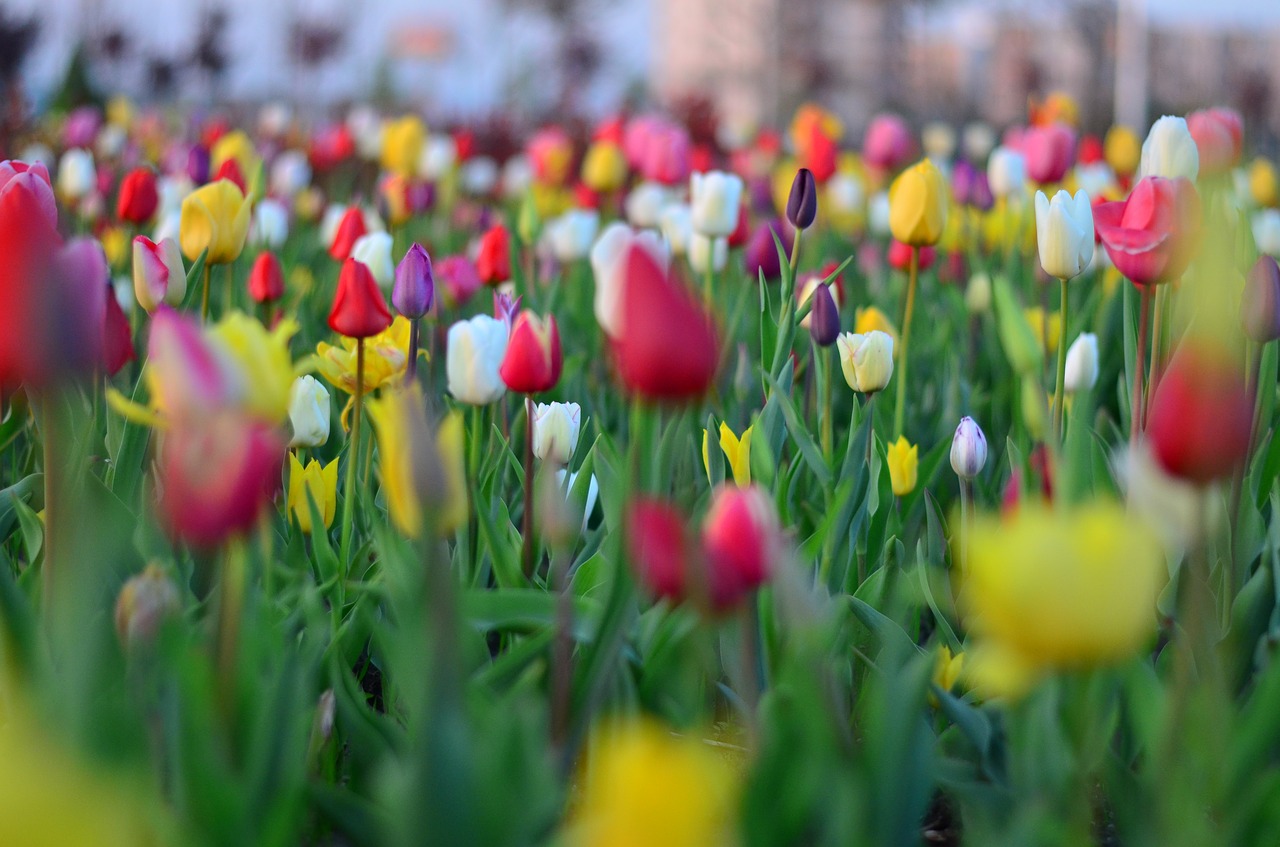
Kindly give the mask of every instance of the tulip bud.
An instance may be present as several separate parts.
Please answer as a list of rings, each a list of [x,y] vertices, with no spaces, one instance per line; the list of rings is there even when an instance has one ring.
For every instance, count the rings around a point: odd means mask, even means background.
[[[499,374],[508,346],[508,328],[505,323],[487,315],[477,315],[469,320],[456,322],[448,329],[446,358],[448,390],[460,402],[472,405],[486,405],[502,397],[507,389]]]
[[[130,578],[121,589],[117,599],[114,615],[116,631],[123,647],[130,650],[151,644],[161,626],[166,620],[177,616],[181,609],[181,600],[176,586],[159,565],[152,563],[141,573]]]
[[[133,278],[135,295],[139,304],[149,313],[154,311],[161,302],[174,306],[180,305],[186,294],[186,278],[181,256],[177,243],[171,239],[161,239],[158,244],[143,236],[137,236],[133,243]]]
[[[484,233],[480,241],[476,262],[477,271],[483,283],[490,286],[497,286],[507,281],[511,276],[509,235],[503,224],[496,224]]]
[[[655,182],[645,182],[638,185],[628,194],[624,204],[627,221],[633,226],[640,228],[658,228],[662,210],[671,203],[671,192],[667,187]]]
[[[690,202],[692,230],[707,237],[728,237],[736,228],[743,186],[741,178],[735,175],[719,171],[711,171],[704,173],[692,173],[691,178]]]
[[[1220,107],[1190,113],[1186,119],[1187,127],[1196,144],[1201,172],[1207,175],[1224,174],[1238,163],[1242,151],[1243,133],[1243,122],[1240,114],[1232,109]]]
[[[279,260],[271,252],[264,252],[257,257],[251,270],[248,281],[249,293],[254,302],[261,304],[271,303],[282,299],[285,290],[283,275]]]
[[[1050,201],[1043,191],[1036,191],[1035,204],[1037,239],[1041,265],[1049,275],[1061,280],[1071,279],[1081,274],[1092,261],[1095,245],[1095,236],[1092,209],[1088,196],[1082,191],[1077,191],[1074,197],[1061,189]]]
[[[907,163],[915,153],[915,147],[909,127],[900,116],[893,114],[880,114],[873,117],[866,131],[863,144],[863,155],[868,165],[883,171],[893,172]]]
[[[901,434],[894,443],[888,446],[886,453],[886,463],[890,472],[891,486],[894,496],[903,497],[915,490],[918,480],[919,446],[910,444]]]
[[[336,496],[338,463],[336,458],[323,467],[318,460],[313,459],[304,466],[292,451],[289,455],[290,474],[286,499],[289,511],[297,521],[300,530],[308,535],[313,531],[310,502],[314,501],[315,507],[326,529],[331,526],[336,512]]]
[[[139,225],[147,222],[154,216],[159,203],[155,173],[148,168],[141,167],[133,170],[125,176],[121,183],[117,205],[117,215],[120,220]]]
[[[1241,321],[1247,335],[1257,343],[1263,344],[1280,338],[1280,269],[1275,258],[1266,255],[1260,256],[1248,273],[1241,303]]]
[[[549,461],[562,466],[567,465],[576,448],[580,427],[580,406],[575,403],[554,402],[549,404],[538,403],[535,408],[533,422],[533,453],[540,461]]]
[[[814,343],[822,347],[827,347],[835,343],[840,333],[840,320],[839,309],[835,302],[830,286],[819,282],[811,295],[812,307],[807,318],[809,331]]]
[[[194,262],[202,253],[206,253],[206,261],[209,265],[232,263],[242,252],[251,219],[252,205],[239,188],[227,180],[217,180],[190,193],[182,200],[180,216],[180,245],[186,258]]]
[[[367,266],[353,258],[347,258],[340,274],[333,306],[328,319],[329,328],[342,335],[354,338],[366,338],[377,334],[388,328],[392,322],[392,316],[372,274]]]
[[[255,245],[264,246],[270,249],[280,249],[288,238],[289,226],[288,210],[280,201],[268,198],[259,202],[253,214],[248,241]]]
[[[869,394],[883,389],[890,380],[893,370],[893,338],[883,331],[875,330],[864,335],[846,332],[839,335],[836,341],[842,371],[849,386],[854,390]]]
[[[395,265],[392,253],[393,237],[387,232],[370,232],[360,237],[352,247],[351,257],[367,266],[380,289],[388,292],[395,282]]]
[[[817,211],[817,191],[813,173],[807,168],[799,168],[792,183],[786,207],[786,215],[789,222],[798,230],[805,230],[814,223]]]
[[[692,223],[692,213],[690,208],[687,204],[674,203],[662,208],[659,217],[659,225],[670,254],[676,256],[681,256],[687,253],[693,232]]]
[[[359,206],[354,205],[345,209],[338,223],[329,247],[329,255],[337,261],[344,261],[351,256],[354,247],[359,239],[367,233],[366,223],[363,211]]]
[[[330,432],[331,404],[329,392],[320,382],[310,375],[304,375],[295,379],[290,389],[289,417],[293,435],[288,447],[318,447],[327,442]]]
[[[702,539],[710,577],[710,598],[715,610],[723,610],[737,605],[740,600],[769,579],[781,547],[781,533],[778,516],[773,503],[762,489],[754,485],[741,487],[722,483],[712,494],[712,502],[703,524]]]
[[[962,418],[954,434],[950,455],[951,466],[956,474],[962,479],[971,480],[979,474],[987,462],[988,448],[985,436],[978,424],[971,418],[967,416]]]
[[[1066,356],[1064,389],[1067,394],[1088,392],[1092,390],[1098,378],[1099,368],[1099,357],[1097,337],[1094,333],[1081,333],[1068,349]]]
[[[66,151],[59,162],[57,184],[59,194],[68,202],[75,202],[87,197],[97,186],[97,175],[92,154],[82,148],[73,148]]]
[[[411,246],[395,269],[395,280],[391,301],[399,313],[411,319],[420,318],[431,310],[434,300],[435,286],[430,257],[425,249],[417,242]]]
[[[895,179],[890,188],[890,228],[894,238],[906,244],[919,247],[936,244],[942,236],[945,224],[947,211],[948,188],[941,174],[929,159],[925,159],[906,170]]]
[[[766,280],[776,280],[781,276],[782,260],[778,253],[774,238],[775,234],[782,245],[784,252],[790,254],[794,240],[791,228],[780,219],[763,221],[753,232],[743,254],[744,268],[749,279],[756,279],[762,274]]]
[[[1059,122],[1048,126],[1030,128],[1026,133],[1024,139],[1024,150],[1027,174],[1034,182],[1043,185],[1057,183],[1061,181],[1074,162],[1076,141],[1074,130]]]
[[[698,233],[693,233],[688,244],[688,258],[691,268],[695,273],[704,274],[713,271],[717,273],[721,272],[727,263],[728,251],[728,242],[726,238],[709,238]]]
[[[988,165],[988,180],[991,191],[998,197],[1008,199],[1021,196],[1024,189],[1026,174],[1026,160],[1022,154],[1003,145],[992,152]]]
[[[1246,459],[1251,435],[1253,411],[1252,398],[1244,383],[1239,366],[1222,351],[1192,344],[1182,346],[1161,378],[1150,407],[1147,430],[1156,458],[1169,473],[1202,486],[1229,474]]]
[[[1183,177],[1194,182],[1199,175],[1199,152],[1184,118],[1164,115],[1153,124],[1143,144],[1138,174],[1140,178],[1156,176],[1171,179]]]
[[[550,390],[559,379],[563,364],[563,360],[557,324],[553,315],[544,319],[526,310],[518,315],[512,327],[509,340],[499,372],[503,382],[509,390],[529,394]]]
[[[684,600],[691,556],[681,513],[668,503],[652,498],[638,498],[629,505],[626,520],[628,553],[633,568],[641,582],[656,596],[678,602]]]

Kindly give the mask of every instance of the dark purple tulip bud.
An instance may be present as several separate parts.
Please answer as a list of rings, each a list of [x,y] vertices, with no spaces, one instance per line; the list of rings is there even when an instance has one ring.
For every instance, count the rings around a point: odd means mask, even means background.
[[[1245,333],[1255,342],[1263,344],[1280,338],[1280,268],[1274,258],[1263,254],[1255,263],[1248,273],[1241,302],[1241,320]]]
[[[760,224],[753,233],[744,250],[744,265],[746,272],[751,279],[756,279],[761,270],[766,279],[774,280],[781,277],[781,262],[774,243],[773,237],[776,232],[785,250],[789,254],[793,240],[792,229],[779,219],[775,219]]]
[[[392,299],[393,304],[399,313],[411,319],[420,318],[431,310],[434,301],[435,285],[430,256],[420,244],[414,243],[396,267]]]
[[[821,283],[816,286],[811,296],[812,307],[809,316],[809,331],[814,343],[825,348],[835,343],[840,331],[840,321],[839,312],[829,286]]]
[[[211,163],[210,152],[201,145],[195,145],[188,152],[186,167],[187,177],[197,186],[204,185],[209,179]]]
[[[786,208],[786,217],[796,229],[803,230],[812,225],[816,217],[817,207],[816,185],[814,176],[810,170],[802,167],[797,172],[792,184]]]

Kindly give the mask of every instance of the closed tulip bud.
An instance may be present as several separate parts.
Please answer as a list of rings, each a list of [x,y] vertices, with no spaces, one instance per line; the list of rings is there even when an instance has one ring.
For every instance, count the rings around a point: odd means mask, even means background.
[[[724,238],[709,238],[698,233],[694,233],[691,237],[688,247],[688,258],[691,268],[695,273],[704,274],[712,271],[718,273],[722,271],[727,264],[728,252],[728,240]]]
[[[312,501],[326,529],[331,526],[335,516],[338,462],[336,458],[323,466],[314,458],[304,467],[295,454],[289,453],[290,470],[287,494],[287,504],[289,511],[297,521],[301,531],[309,535],[312,531]]]
[[[862,393],[873,393],[881,390],[888,384],[893,372],[893,338],[886,333],[876,330],[863,335],[845,332],[839,335],[836,341],[842,371],[849,387]]]
[[[714,610],[724,610],[736,606],[742,599],[769,579],[781,548],[781,533],[778,515],[772,501],[762,489],[754,485],[742,486],[722,484],[713,492],[711,504],[703,524],[702,539],[710,577],[710,597]]]
[[[720,171],[710,171],[705,173],[692,173],[691,178],[690,204],[692,230],[707,237],[728,237],[736,228],[743,186],[741,177]]]
[[[120,220],[139,225],[149,221],[154,216],[159,203],[156,178],[154,172],[150,168],[140,167],[129,172],[121,182],[117,204],[117,215]]]
[[[344,210],[330,241],[329,254],[332,258],[338,261],[344,261],[350,257],[357,241],[368,232],[363,211],[357,206],[351,206]]]
[[[1201,172],[1207,175],[1223,174],[1239,163],[1243,142],[1243,122],[1240,114],[1232,109],[1220,107],[1190,113],[1186,119],[1187,128],[1196,144]]]
[[[57,203],[52,187],[47,169],[44,164],[37,162],[31,164],[15,160],[0,161],[0,198],[9,192],[21,192],[29,196],[37,207],[38,211],[51,227],[56,228],[58,223]]]
[[[393,237],[387,232],[370,232],[358,239],[352,247],[351,257],[369,268],[378,286],[385,292],[390,292],[395,281],[395,264],[392,255]]]
[[[886,449],[886,463],[890,472],[891,486],[894,496],[903,497],[914,491],[918,481],[919,445],[912,445],[901,434],[897,440]]]
[[[180,223],[180,242],[184,256],[190,261],[195,261],[202,253],[206,253],[206,261],[209,265],[230,263],[240,255],[246,239],[251,218],[252,204],[234,184],[225,180],[218,180],[195,190],[182,201]]]
[[[285,289],[283,274],[279,260],[273,253],[265,252],[258,256],[253,265],[248,280],[248,289],[251,299],[258,304],[268,304],[279,300],[283,297]]]
[[[544,319],[532,312],[524,311],[517,316],[511,330],[509,341],[498,373],[509,390],[521,393],[532,394],[550,390],[558,381],[563,365],[563,358],[557,325],[553,314]]]
[[[210,153],[206,147],[195,145],[189,149],[185,164],[185,174],[192,184],[202,185],[209,180],[211,161]]]
[[[1241,303],[1241,323],[1247,335],[1257,343],[1263,344],[1280,338],[1280,267],[1272,256],[1264,255],[1258,259],[1248,273]]]
[[[993,151],[989,160],[987,173],[990,189],[996,197],[1007,199],[1020,197],[1025,189],[1026,173],[1026,161],[1023,154],[1010,148],[1002,146]]]
[[[274,250],[280,249],[288,238],[289,226],[288,210],[280,201],[268,198],[260,201],[254,211],[248,239],[251,244]]]
[[[798,230],[806,229],[814,223],[817,211],[817,189],[813,173],[807,168],[800,168],[797,172],[792,184],[786,207],[786,215],[789,222]]]
[[[1184,118],[1164,115],[1153,124],[1142,147],[1138,174],[1140,178],[1149,177],[1162,177],[1168,179],[1185,178],[1194,182],[1198,177],[1200,166],[1198,149]]]
[[[66,202],[73,203],[85,198],[97,188],[97,173],[92,155],[89,151],[79,148],[71,148],[64,153],[59,163],[57,181],[58,192]]]
[[[1088,196],[1082,191],[1077,191],[1074,197],[1060,189],[1050,201],[1043,191],[1037,191],[1035,201],[1037,239],[1041,265],[1049,275],[1062,280],[1072,279],[1082,273],[1092,261],[1095,245],[1095,239],[1092,209]]]
[[[486,405],[500,399],[507,390],[499,372],[508,347],[508,326],[503,322],[487,315],[477,315],[469,320],[456,322],[448,330],[446,358],[448,391],[460,402],[472,405]]]
[[[962,479],[971,480],[981,472],[987,460],[988,447],[985,435],[976,422],[967,416],[962,418],[954,434],[950,454],[951,465],[955,473]]]
[[[381,164],[384,170],[407,177],[413,176],[416,172],[423,146],[426,140],[427,130],[421,119],[413,115],[406,115],[398,119],[388,121],[382,126],[381,141]]]
[[[554,254],[559,261],[568,263],[587,257],[590,252],[599,227],[599,213],[593,210],[571,209],[549,223],[545,233]]]
[[[554,402],[549,404],[538,403],[535,408],[533,422],[533,453],[540,461],[549,461],[562,466],[567,465],[576,447],[580,429],[580,406],[575,403]]]
[[[1162,376],[1152,401],[1146,432],[1160,466],[1173,475],[1201,486],[1228,475],[1246,459],[1251,435],[1253,402],[1237,364],[1226,352],[1192,343],[1181,347]]]
[[[323,384],[310,375],[304,375],[295,379],[290,389],[289,416],[292,432],[289,447],[319,447],[326,443],[330,435],[331,419],[330,394]]]
[[[511,278],[510,249],[510,239],[506,227],[501,224],[496,224],[484,233],[480,240],[476,261],[476,265],[480,278],[484,284],[492,287],[502,284]]]
[[[1280,211],[1273,209],[1263,209],[1255,215],[1252,221],[1252,228],[1256,247],[1260,253],[1274,257],[1280,257]]]
[[[380,333],[391,325],[392,317],[375,279],[367,266],[353,258],[349,258],[344,262],[340,275],[333,305],[328,320],[329,328],[342,335],[354,338],[366,338]]]
[[[906,170],[895,179],[890,189],[890,230],[897,240],[916,247],[936,244],[942,235],[945,225],[949,192],[945,180],[930,160],[925,159]]]
[[[965,290],[965,302],[966,308],[971,315],[978,315],[988,312],[991,307],[993,295],[991,278],[988,274],[981,272],[971,276]]]
[[[811,294],[812,306],[807,318],[809,331],[814,343],[822,347],[827,347],[835,343],[840,333],[840,320],[839,309],[836,303],[830,286],[819,283]]]
[[[1064,389],[1067,394],[1090,392],[1097,382],[1099,371],[1099,357],[1097,337],[1094,333],[1081,333],[1068,349],[1066,356]]]
[[[117,599],[114,614],[115,628],[122,646],[129,650],[145,647],[151,644],[160,628],[166,621],[177,616],[181,610],[181,600],[177,587],[159,566],[152,563],[143,572],[130,578],[121,589]]]
[[[653,595],[679,603],[685,599],[690,565],[693,558],[687,538],[682,513],[673,506],[663,501],[648,497],[635,499],[628,507],[626,520],[628,556],[636,575]]]
[[[1250,164],[1247,175],[1249,194],[1255,204],[1262,207],[1275,207],[1280,200],[1280,178],[1277,174],[1275,165],[1265,158],[1259,157]]]
[[[1076,137],[1074,131],[1060,122],[1046,126],[1027,129],[1024,139],[1024,150],[1027,174],[1034,182],[1043,185],[1057,183],[1062,180],[1075,160]]]
[[[155,311],[159,304],[164,303],[177,307],[182,303],[186,292],[186,277],[178,245],[171,239],[161,239],[158,244],[143,236],[137,236],[133,243],[133,278],[135,295],[139,304],[148,313]]]
[[[434,302],[435,286],[431,260],[426,250],[419,244],[415,243],[411,246],[395,269],[395,281],[392,293],[392,302],[398,312],[409,318],[420,318],[431,310]]]
[[[601,139],[591,145],[584,156],[581,175],[583,183],[596,192],[605,193],[616,190],[622,186],[626,180],[627,168],[625,157],[617,143]]]

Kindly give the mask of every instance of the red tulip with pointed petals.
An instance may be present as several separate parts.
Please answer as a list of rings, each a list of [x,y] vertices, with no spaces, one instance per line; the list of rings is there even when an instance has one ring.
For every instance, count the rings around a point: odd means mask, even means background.
[[[480,241],[476,262],[476,267],[481,280],[485,285],[496,286],[511,279],[510,242],[508,231],[504,225],[496,224],[484,233]]]
[[[555,386],[561,374],[563,359],[558,328],[553,315],[544,319],[528,310],[518,314],[512,327],[505,355],[498,373],[510,391],[521,393],[533,394],[549,390]]]
[[[377,334],[391,326],[393,318],[374,277],[368,267],[355,259],[348,258],[344,263],[340,276],[333,306],[328,321],[330,328],[342,335],[354,338],[366,338]]]
[[[339,223],[329,250],[330,256],[338,261],[345,261],[350,255],[356,241],[368,232],[366,227],[362,210],[357,206],[352,206],[345,211]]]
[[[254,302],[261,304],[279,301],[284,295],[284,278],[280,263],[276,256],[270,252],[264,252],[258,256],[251,270],[248,282],[249,293]]]
[[[136,224],[144,224],[155,215],[159,200],[155,173],[148,168],[141,167],[133,170],[125,176],[121,183],[117,205],[117,215],[121,221]]]

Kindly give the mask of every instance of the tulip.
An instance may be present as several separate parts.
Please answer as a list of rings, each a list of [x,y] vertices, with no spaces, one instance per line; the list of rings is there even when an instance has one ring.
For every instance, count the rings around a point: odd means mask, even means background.
[[[1253,413],[1253,403],[1238,366],[1220,351],[1193,344],[1179,349],[1160,381],[1151,404],[1147,430],[1156,458],[1168,473],[1198,485],[1205,485],[1232,472],[1246,459],[1250,444]]]
[[[447,303],[455,307],[462,306],[483,286],[473,262],[463,256],[447,256],[433,266],[433,272],[442,283]]]
[[[966,124],[962,131],[961,140],[962,150],[966,158],[976,163],[982,162],[988,155],[995,145],[995,134],[990,125],[980,121],[976,121]]]
[[[1043,191],[1037,191],[1035,201],[1037,235],[1041,265],[1049,275],[1064,281],[1074,278],[1084,271],[1091,262],[1094,250],[1094,231],[1092,209],[1088,196],[1082,191],[1077,191],[1074,197],[1061,189],[1050,201]]]
[[[627,164],[622,150],[616,142],[601,140],[591,144],[584,157],[581,174],[583,183],[596,192],[605,193],[614,191],[623,186],[626,179]]]
[[[965,290],[965,303],[967,311],[972,315],[982,314],[990,310],[993,297],[991,277],[985,273],[977,273],[970,278]]]
[[[751,472],[750,459],[752,426],[746,427],[740,436],[735,435],[726,422],[721,422],[718,433],[718,440],[720,448],[729,465],[731,475],[736,486],[745,487],[751,483]],[[702,442],[702,453],[703,463],[710,480],[710,467],[708,447],[709,441],[709,432],[704,430]]]
[[[180,242],[184,256],[190,261],[195,261],[202,253],[206,253],[206,265],[232,263],[241,253],[248,233],[252,204],[235,185],[225,180],[219,180],[195,190],[181,202]]]
[[[580,427],[581,410],[579,404],[554,402],[549,404],[540,403],[535,406],[533,421],[533,454],[541,461],[549,461],[561,466],[567,465],[576,448]]]
[[[896,441],[887,448],[886,461],[889,469],[892,489],[895,496],[903,497],[911,493],[917,485],[918,471],[918,445],[911,445],[901,434]]]
[[[874,331],[885,332],[896,344],[897,332],[887,315],[876,307],[872,307],[858,308],[855,313],[854,328],[854,333],[865,336]]]
[[[1172,180],[1182,178],[1195,182],[1200,166],[1198,149],[1184,117],[1163,116],[1153,124],[1143,144],[1138,174],[1140,178],[1159,177]]]
[[[589,255],[599,227],[599,213],[593,210],[572,209],[547,224],[545,234],[557,259],[566,263],[581,260]]]
[[[1266,159],[1259,157],[1252,162],[1247,173],[1249,193],[1255,204],[1262,207],[1275,207],[1280,199],[1280,181],[1275,166]]]
[[[863,144],[863,157],[870,166],[886,172],[893,172],[904,166],[915,154],[915,147],[911,132],[905,121],[899,116],[891,114],[882,114],[874,117],[868,126]]]
[[[1256,213],[1252,221],[1252,228],[1254,240],[1257,248],[1260,253],[1274,257],[1280,257],[1280,210],[1272,209],[1264,209]]]
[[[76,147],[69,149],[64,153],[59,163],[57,179],[57,191],[67,203],[74,203],[84,199],[97,188],[97,174],[92,155],[87,150]]]
[[[522,295],[513,297],[508,293],[500,291],[493,291],[493,318],[504,322],[509,334],[513,326],[515,319],[521,308]]]
[[[1097,337],[1094,333],[1081,333],[1071,345],[1066,354],[1064,389],[1066,394],[1073,394],[1091,391],[1097,382],[1099,371],[1099,355]]]
[[[1076,136],[1069,127],[1059,122],[1048,126],[1029,128],[1024,137],[1024,151],[1027,174],[1034,182],[1044,185],[1060,182],[1072,165],[1075,157]]]
[[[282,319],[269,331],[260,321],[233,310],[204,332],[207,344],[226,373],[227,383],[239,408],[256,419],[275,425],[283,423],[288,413],[289,395],[294,379],[294,370],[288,344],[290,337],[299,330],[297,323],[290,318]]]
[[[1002,146],[993,151],[989,160],[987,174],[990,187],[995,196],[1008,200],[1020,198],[1023,194],[1026,177],[1026,160],[1022,153],[1007,147]]]
[[[179,616],[182,608],[180,596],[173,582],[158,565],[152,563],[141,573],[130,578],[120,590],[114,612],[115,629],[122,644],[127,650],[134,650],[151,645],[164,622]]]
[[[250,178],[257,184],[261,161],[249,136],[244,131],[236,130],[219,137],[210,150],[210,166],[215,172],[232,170],[241,177],[239,181],[241,190],[245,190],[244,178]]]
[[[1280,338],[1280,267],[1272,256],[1263,255],[1255,262],[1247,276],[1241,304],[1241,322],[1246,334],[1255,342],[1263,344]]]
[[[761,223],[754,231],[743,253],[744,270],[749,278],[755,279],[762,275],[767,280],[776,280],[781,276],[782,260],[778,253],[774,239],[775,235],[782,244],[784,252],[789,255],[793,252],[794,239],[792,230],[780,219],[773,219]]]
[[[56,229],[58,221],[56,201],[47,169],[43,163],[37,162],[33,164],[15,160],[0,161],[0,198],[10,191],[21,191],[30,195],[37,208],[36,213],[41,215],[51,227]]]
[[[285,290],[283,273],[278,259],[271,252],[264,252],[257,257],[250,272],[248,283],[248,289],[251,299],[258,304],[268,304],[282,299]]]
[[[328,254],[334,259],[341,262],[350,257],[358,240],[368,233],[364,212],[357,205],[343,209],[332,236],[329,240]],[[322,223],[322,232],[326,229]]]
[[[615,222],[607,226],[591,249],[590,258],[595,283],[594,310],[597,320],[607,337],[616,338],[621,334],[623,316],[621,311],[623,282],[626,274],[626,257],[631,245],[638,245],[647,250],[664,269],[667,265],[666,251],[657,235],[651,231],[638,233],[623,223]]]
[[[728,240],[724,238],[709,238],[698,233],[693,233],[688,244],[688,259],[692,270],[696,273],[704,275],[721,272],[727,263],[728,253]]]
[[[561,373],[563,361],[558,330],[554,316],[548,316],[545,320],[530,311],[520,313],[513,324],[499,373],[507,389],[521,393],[531,394],[549,390],[554,387]]]
[[[392,302],[398,312],[411,319],[421,318],[431,310],[434,302],[435,286],[431,260],[426,250],[419,244],[415,243],[411,246],[395,269],[395,279],[392,295]]]
[[[312,170],[305,153],[299,150],[286,150],[278,155],[272,165],[269,182],[272,193],[287,199],[292,199],[311,184]]]
[[[963,480],[971,480],[981,472],[987,460],[988,448],[985,436],[978,424],[971,418],[967,416],[962,418],[954,434],[950,454],[950,461],[954,472]]]
[[[510,239],[506,227],[501,224],[496,224],[484,233],[480,240],[476,261],[477,271],[482,282],[491,287],[502,284],[511,278],[510,247]]]
[[[1127,179],[1138,170],[1141,160],[1141,142],[1132,129],[1124,126],[1113,126],[1108,131],[1104,140],[1104,156],[1107,163],[1115,173]]]
[[[1193,256],[1200,219],[1199,201],[1194,185],[1186,178],[1168,179],[1156,176],[1143,176],[1126,200],[1098,204],[1093,210],[1096,232],[1113,264],[1127,278],[1141,287],[1168,282],[1181,276]]]
[[[685,599],[691,554],[686,536],[682,513],[668,503],[653,498],[638,498],[629,505],[626,517],[628,555],[636,575],[652,594],[678,603]]]
[[[427,421],[424,400],[417,383],[411,383],[406,387],[386,394],[369,404],[370,417],[377,431],[380,460],[379,475],[393,524],[410,538],[421,536],[424,515],[432,515],[432,528],[438,536],[449,536],[467,521],[468,505],[463,451],[464,429],[461,414],[449,413],[437,424],[433,434]]]
[[[231,158],[224,161],[215,170],[211,177],[211,181],[225,180],[233,184],[243,193],[248,193],[247,182],[241,167],[236,159]]]
[[[626,198],[624,205],[627,221],[633,226],[641,228],[658,228],[662,210],[673,201],[670,189],[660,183],[652,182],[643,182],[633,188]]]
[[[417,165],[417,174],[424,179],[434,182],[438,182],[450,173],[459,159],[458,146],[454,138],[446,135],[433,134],[428,137],[420,155]]]
[[[686,254],[693,234],[692,213],[690,206],[679,203],[673,203],[663,208],[659,217],[659,225],[667,246],[667,252],[675,256],[681,256]]]
[[[893,239],[889,245],[887,253],[887,260],[890,267],[903,272],[910,273],[913,259],[916,263],[917,273],[926,271],[933,267],[937,259],[937,250],[931,246],[915,248]]]
[[[1239,162],[1242,153],[1243,133],[1243,123],[1240,114],[1232,109],[1219,107],[1191,113],[1186,118],[1187,129],[1195,142],[1199,160],[1200,172],[1210,176],[1226,173]]]
[[[328,320],[331,329],[344,336],[360,339],[375,335],[388,328],[392,322],[391,314],[372,274],[367,266],[353,258],[348,258],[343,264],[333,305]]]
[[[914,247],[933,245],[941,238],[946,219],[947,186],[941,174],[929,159],[925,159],[905,171],[894,180],[889,192],[890,208],[890,229],[897,240]]]
[[[248,238],[249,243],[277,251],[283,247],[288,236],[289,226],[289,218],[287,209],[280,201],[268,198],[260,201],[254,211]]]
[[[786,215],[789,222],[798,230],[805,230],[814,223],[817,211],[817,190],[813,174],[808,168],[801,168],[797,172],[792,184],[786,207]]]
[[[354,244],[351,250],[351,258],[365,265],[369,270],[380,289],[389,293],[395,281],[395,263],[392,255],[393,237],[387,232],[370,232],[360,237]]]
[[[147,313],[154,312],[162,302],[175,307],[181,305],[186,293],[186,275],[178,245],[171,239],[162,239],[158,244],[143,236],[137,236],[133,242],[133,272],[134,292],[138,302]]]
[[[625,254],[621,302],[622,326],[614,347],[618,375],[628,391],[651,400],[683,400],[701,396],[713,382],[719,359],[719,339],[710,316],[683,285],[667,273],[644,247],[632,243]],[[680,339],[680,344],[673,344],[671,339]]]
[[[498,372],[504,361],[508,343],[508,329],[505,323],[486,315],[477,315],[469,320],[456,322],[448,329],[446,359],[448,387],[451,394],[460,402],[472,405],[486,405],[500,399],[507,389]]]
[[[932,159],[945,162],[950,161],[955,151],[957,139],[955,130],[947,123],[940,121],[933,121],[924,126],[921,133],[922,146],[926,156]]]
[[[781,547],[781,532],[778,515],[771,499],[760,487],[751,485],[742,486],[721,484],[712,494],[712,501],[702,527],[702,541],[710,574],[711,602],[718,611],[730,608],[769,579]]]
[[[314,458],[304,467],[292,451],[289,455],[290,471],[287,498],[288,509],[296,519],[302,532],[308,534],[312,533],[312,502],[326,529],[331,526],[336,512],[336,498],[338,462],[336,458],[323,466]]]
[[[382,126],[381,149],[381,165],[383,169],[405,177],[413,177],[416,173],[418,164],[426,138],[426,128],[420,119],[413,115],[406,115],[398,119],[388,121]]]
[[[836,341],[841,366],[846,382],[853,390],[869,394],[880,391],[888,384],[893,372],[893,338],[886,333],[877,330],[864,335],[846,332],[840,334]]]
[[[114,287],[109,284],[104,304],[104,323],[102,329],[102,366],[107,376],[114,376],[128,363],[137,359],[132,336],[132,328],[127,317],[114,293]]]
[[[159,204],[156,177],[152,169],[139,167],[129,172],[121,182],[117,204],[117,217],[121,220],[137,225],[143,224],[153,217]]]
[[[580,506],[582,515],[581,532],[585,533],[587,529],[599,497],[599,484],[597,479],[593,474],[589,479],[585,499],[579,504],[573,504],[574,507]],[[567,503],[575,490],[578,473],[568,473],[566,469],[562,468],[555,472],[555,485],[563,494]]]
[[[840,322],[839,307],[835,301],[831,287],[819,282],[813,289],[811,294],[812,304],[810,311],[803,322],[809,331],[814,343],[821,347],[828,347],[836,343],[840,330]]]
[[[331,405],[329,392],[312,376],[304,375],[295,379],[289,392],[289,417],[292,433],[289,447],[319,447],[327,442],[330,432]]]
[[[691,174],[690,202],[692,231],[711,238],[728,237],[736,229],[743,184],[740,177],[720,171]]]

